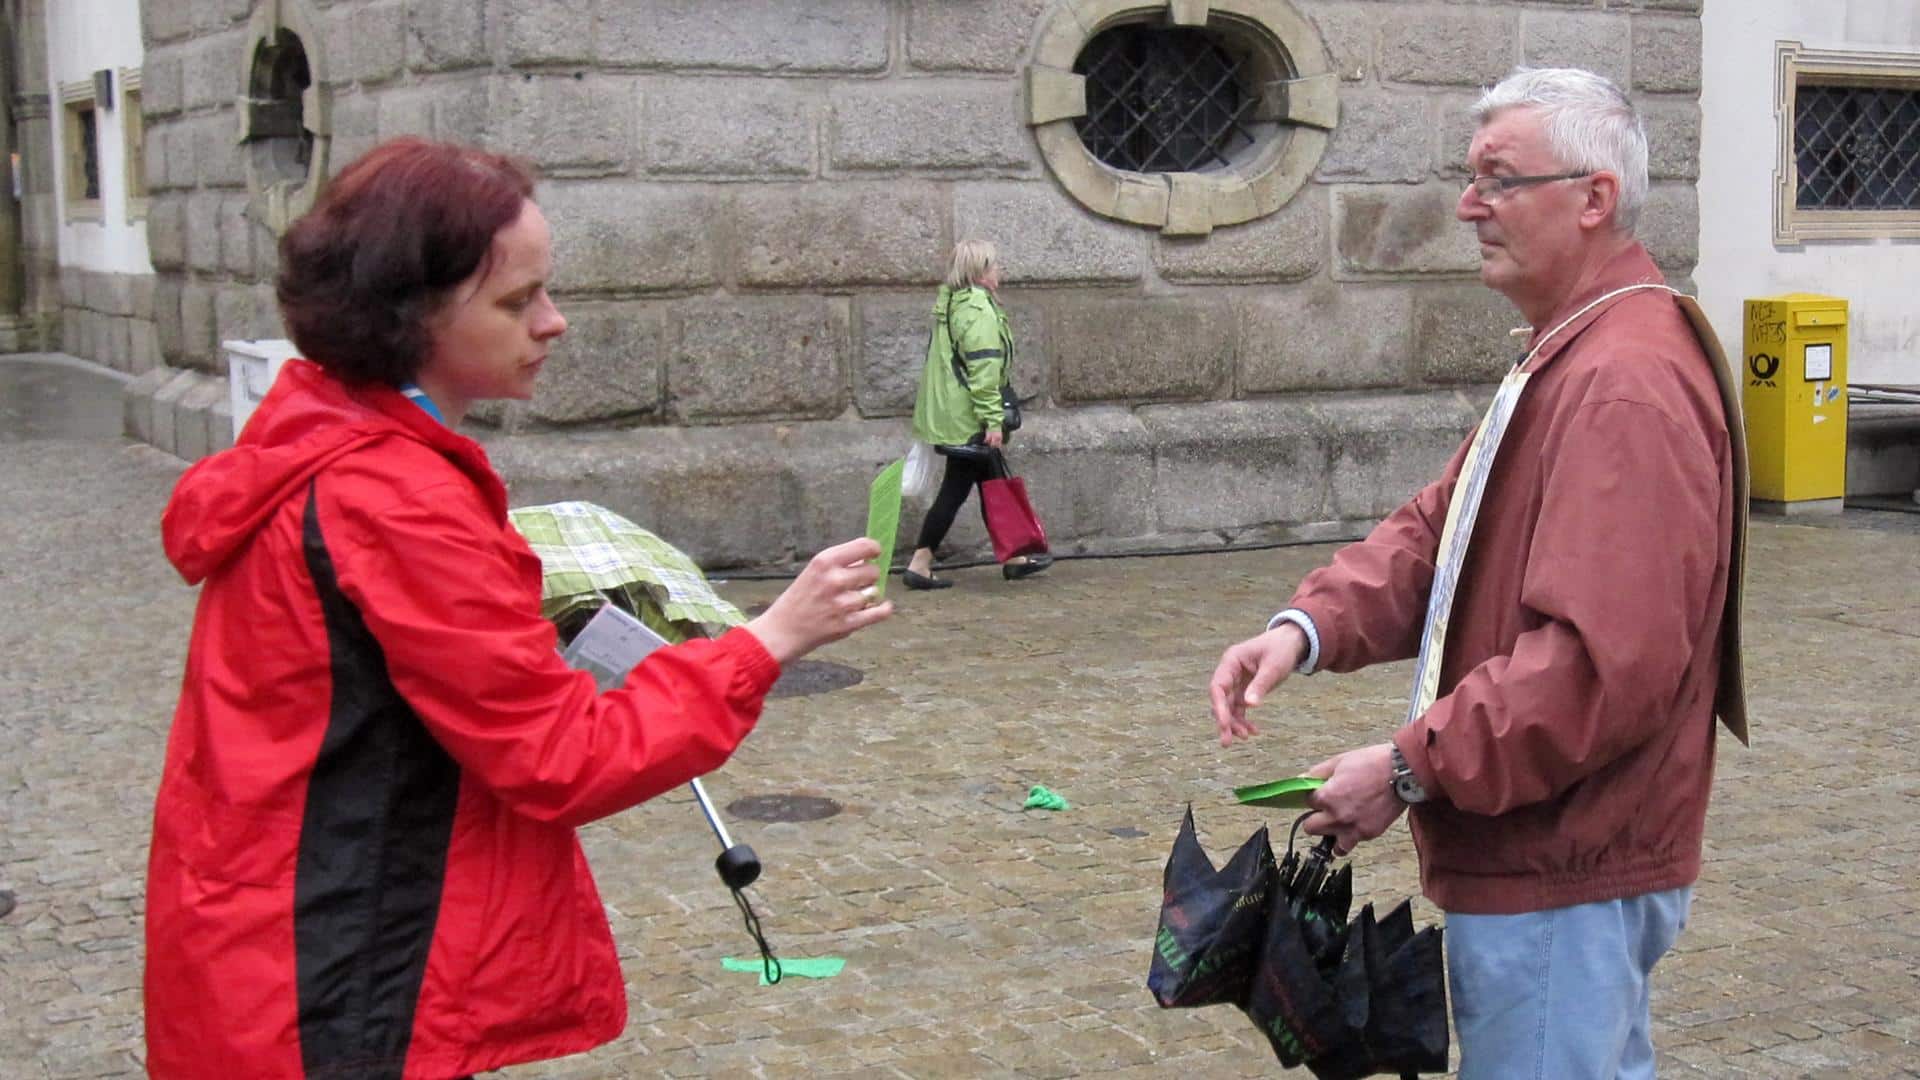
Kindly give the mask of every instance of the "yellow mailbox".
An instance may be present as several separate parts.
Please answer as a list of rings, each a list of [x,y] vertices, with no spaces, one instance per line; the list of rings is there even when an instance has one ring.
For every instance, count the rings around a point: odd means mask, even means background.
[[[1847,300],[1836,297],[1796,293],[1745,301],[1745,386],[1743,401],[1750,452],[1752,495],[1757,502],[1774,503],[1785,512],[1838,511],[1845,494],[1847,431]]]

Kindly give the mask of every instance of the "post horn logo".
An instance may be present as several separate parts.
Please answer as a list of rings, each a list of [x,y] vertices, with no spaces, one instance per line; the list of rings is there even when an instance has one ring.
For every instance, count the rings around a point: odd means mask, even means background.
[[[1773,377],[1777,372],[1781,363],[1781,358],[1761,353],[1752,355],[1749,361],[1749,367],[1754,377],[1750,385],[1762,385],[1772,387],[1776,385],[1773,381]]]

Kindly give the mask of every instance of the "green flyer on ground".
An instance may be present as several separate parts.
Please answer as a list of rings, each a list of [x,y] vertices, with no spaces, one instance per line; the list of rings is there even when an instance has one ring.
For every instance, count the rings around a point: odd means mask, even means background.
[[[906,460],[900,459],[892,462],[877,475],[870,486],[869,512],[866,535],[877,542],[881,548],[877,563],[881,574],[875,586],[875,601],[883,600],[900,520],[902,494],[902,479]]]
[[[843,970],[846,962],[842,957],[818,957],[814,958],[782,958],[779,962],[782,981],[789,977],[799,977],[813,979],[824,979],[836,976]],[[762,959],[725,957],[721,960],[724,970],[735,972],[752,972],[759,974],[759,986],[771,985],[765,974],[765,965]]]
[[[1234,795],[1240,804],[1277,808],[1303,809],[1308,807],[1307,796],[1325,784],[1325,779],[1306,776],[1296,776],[1277,781],[1234,788]]]

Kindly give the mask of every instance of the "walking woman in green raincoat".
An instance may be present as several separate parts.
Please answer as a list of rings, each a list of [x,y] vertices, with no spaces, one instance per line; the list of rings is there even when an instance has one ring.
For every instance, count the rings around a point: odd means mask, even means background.
[[[992,455],[981,448],[997,452],[1005,443],[1002,388],[1009,383],[1015,350],[1006,315],[995,297],[1001,280],[995,247],[985,240],[969,239],[955,245],[948,275],[932,307],[933,324],[914,414],[914,437],[935,447],[946,459],[943,481],[924,522],[902,582],[911,590],[947,589],[953,582],[932,576],[934,549],[943,541],[967,495],[993,476]],[[1018,556],[1001,565],[1004,578],[1011,580],[1042,571],[1052,562],[1050,556]]]

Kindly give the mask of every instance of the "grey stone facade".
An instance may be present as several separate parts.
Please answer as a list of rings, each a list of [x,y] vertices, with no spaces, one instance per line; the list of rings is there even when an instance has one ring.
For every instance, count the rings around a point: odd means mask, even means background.
[[[60,272],[60,341],[63,352],[121,371],[139,374],[160,365],[159,339],[154,318],[157,281],[153,275],[106,273],[63,267]]]
[[[0,92],[9,95],[0,124],[0,150],[7,154],[4,182],[20,191],[16,202],[10,190],[0,194],[0,350],[12,352],[50,349],[59,343],[62,302],[58,258],[58,214],[51,146],[55,108],[48,87],[44,0],[14,0],[6,5],[6,18],[0,21]],[[11,175],[12,155],[18,153],[19,174]]]
[[[1092,215],[1052,178],[1022,117],[1022,77],[1037,29],[1063,0],[406,0],[282,0],[312,13],[336,168],[381,140],[410,131],[497,147],[533,158],[556,241],[556,299],[573,322],[535,399],[488,411],[496,455],[520,502],[584,496],[637,516],[714,565],[778,563],[862,527],[865,477],[904,448],[931,298],[953,241],[978,234],[1000,245],[1020,349],[1017,385],[1038,398],[1014,449],[1060,550],[1236,543],[1379,515],[1408,493],[1471,424],[1483,386],[1508,362],[1515,311],[1478,285],[1472,236],[1453,220],[1476,91],[1518,64],[1588,63],[1630,86],[1648,114],[1656,179],[1641,231],[1670,276],[1683,282],[1696,260],[1699,0],[1459,3],[1298,0],[1340,77],[1340,121],[1314,177],[1279,213],[1186,239]],[[273,235],[252,208],[233,132],[251,6],[244,0],[147,0],[145,94],[154,341],[166,367],[137,381],[143,435],[180,453],[223,442],[213,406],[172,445],[159,432],[197,398],[177,383],[221,376],[220,339],[280,336],[272,301]],[[138,316],[89,306],[84,282],[66,320],[86,341]],[[954,538],[962,550],[980,542],[976,524]]]

